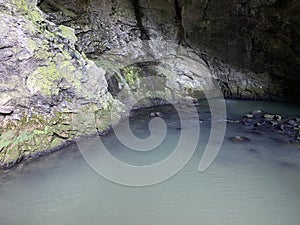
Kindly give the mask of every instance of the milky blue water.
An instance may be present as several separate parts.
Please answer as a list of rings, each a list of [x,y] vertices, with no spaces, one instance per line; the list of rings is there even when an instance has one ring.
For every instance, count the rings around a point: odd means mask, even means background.
[[[208,169],[203,172],[198,172],[198,166],[204,150],[210,130],[210,113],[206,103],[202,101],[199,107],[200,116],[203,121],[200,125],[201,131],[199,143],[193,157],[179,173],[162,183],[145,187],[133,187],[116,184],[100,176],[91,169],[80,153],[76,144],[71,145],[60,151],[40,158],[23,163],[8,171],[0,172],[0,225],[80,225],[84,224],[93,225],[237,225],[300,225],[300,148],[274,140],[274,134],[263,133],[259,135],[237,124],[231,123],[227,124],[227,129],[221,150],[217,157]],[[149,165],[166,158],[172,151],[178,142],[178,138],[183,129],[190,129],[185,127],[181,127],[176,113],[166,112],[164,118],[169,126],[166,139],[157,149],[149,152],[141,152],[131,151],[118,142],[112,133],[103,138],[104,143],[119,160],[136,165]],[[280,103],[262,102],[236,101],[230,100],[226,102],[229,118],[235,118],[257,109],[289,115],[300,115],[300,107]],[[147,125],[149,120],[147,116],[140,116],[131,120],[132,130],[138,137],[146,137],[150,134]],[[247,136],[252,141],[245,143],[234,143],[227,139],[237,135]],[[195,127],[200,123],[195,122]]]

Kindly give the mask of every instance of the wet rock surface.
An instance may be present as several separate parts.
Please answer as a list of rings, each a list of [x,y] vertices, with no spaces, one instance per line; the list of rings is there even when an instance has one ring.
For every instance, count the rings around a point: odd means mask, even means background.
[[[300,118],[298,117],[286,116],[278,114],[273,114],[265,112],[260,110],[257,110],[252,112],[245,115],[242,119],[237,120],[233,121],[249,128],[251,134],[263,135],[267,133],[274,134],[274,140],[279,141],[285,143],[296,144],[300,144]]]
[[[298,12],[299,4],[295,1],[231,1],[195,1],[179,0],[171,1],[115,0],[111,1],[95,0],[0,0],[0,138],[0,166],[12,165],[24,158],[39,155],[41,151],[54,149],[78,136],[95,132],[101,133],[120,118],[125,108],[133,102],[135,108],[140,108],[171,103],[186,106],[194,104],[198,99],[220,95],[219,88],[225,97],[248,99],[291,99],[299,89],[299,77],[297,73],[299,66],[299,16]],[[299,123],[292,118],[284,124],[285,119],[266,115],[265,122],[257,120],[255,127],[269,126],[274,130],[293,135]],[[256,115],[244,122],[251,127]],[[113,107],[113,121],[109,118]]]
[[[132,42],[128,43],[125,36],[115,38],[105,37],[105,40],[115,40],[113,47],[109,52],[101,52],[101,58],[96,54],[96,50],[89,51],[79,48],[79,44],[83,47],[90,48],[92,46],[81,41],[93,42],[90,32],[84,39],[78,33],[78,29],[95,30],[88,26],[96,24],[88,22],[85,27],[80,26],[73,29],[69,27],[64,23],[54,23],[49,21],[50,12],[46,15],[36,7],[35,1],[10,1],[2,0],[4,7],[0,8],[1,27],[0,52],[2,63],[0,67],[0,95],[0,166],[9,166],[23,159],[38,155],[42,152],[48,152],[68,142],[78,136],[93,133],[100,133],[109,128],[112,123],[117,122],[125,108],[132,103],[137,103],[134,108],[146,107],[170,103],[189,104],[204,96],[203,90],[214,95],[214,79],[207,64],[191,49],[165,41],[141,40],[137,35]],[[134,11],[130,11],[133,4],[126,2],[118,6],[120,11],[119,18],[128,17],[135,21]],[[50,9],[68,7],[62,11],[55,11],[57,16],[62,15],[61,19],[65,18],[65,12],[71,17],[75,15],[70,13],[76,6],[56,2]],[[104,7],[103,14],[98,14],[99,6],[94,0],[93,6],[96,10],[91,10],[94,19],[98,16],[107,15]],[[134,30],[117,30],[110,28],[115,34],[134,35]],[[87,11],[79,10],[76,14],[80,13],[82,18],[86,16]],[[86,54],[92,57],[94,61],[87,59]],[[46,2],[40,0],[37,4],[41,5]],[[99,36],[95,33],[95,38],[99,41]],[[109,117],[113,113],[113,120]],[[102,30],[102,25],[97,31]]]
[[[240,142],[248,142],[251,140],[249,138],[242,136],[233,136],[235,137],[231,137],[228,139],[232,141],[233,142],[237,142],[235,143]]]
[[[46,152],[50,152],[67,143],[77,136],[107,129],[109,125],[106,116],[110,105],[113,99],[108,91],[103,69],[97,66],[76,50],[74,45],[76,40],[73,29],[62,25],[58,26],[46,20],[44,15],[35,5],[35,1],[10,1],[2,0],[0,11],[0,53],[1,57],[0,74],[0,167],[10,166],[25,158],[35,157]],[[89,113],[93,115],[91,121],[83,119]]]

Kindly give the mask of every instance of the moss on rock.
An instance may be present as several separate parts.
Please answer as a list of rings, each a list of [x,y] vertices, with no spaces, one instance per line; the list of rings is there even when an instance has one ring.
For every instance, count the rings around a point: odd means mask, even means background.
[[[11,165],[25,157],[30,157],[38,154],[58,147],[64,143],[73,139],[81,135],[95,134],[99,131],[103,131],[109,128],[113,121],[117,122],[120,118],[118,109],[113,113],[113,117],[111,119],[111,108],[106,108],[100,109],[96,104],[90,104],[90,105],[83,107],[76,113],[68,113],[56,112],[52,115],[46,115],[36,114],[29,118],[25,116],[18,121],[9,121],[1,128],[0,145],[0,166],[7,166]]]
[[[61,25],[57,27],[61,30],[60,31],[61,35],[65,38],[71,41],[72,44],[75,44],[76,40],[77,42],[77,37],[74,32],[75,32],[74,29],[63,25]]]
[[[13,64],[8,64],[7,69],[14,65],[15,69],[8,71],[6,88],[7,92],[1,93],[1,105],[8,104],[15,109],[13,113],[2,118],[0,122],[0,166],[10,166],[24,158],[33,157],[57,148],[63,144],[81,135],[95,133],[108,128],[111,120],[108,120],[108,108],[113,100],[111,95],[107,91],[107,84],[104,77],[104,70],[98,67],[83,54],[79,53],[75,48],[76,37],[73,29],[62,25],[58,27],[46,20],[42,12],[35,7],[31,2],[25,0],[5,2],[16,14],[12,17],[9,13],[4,16],[7,22],[5,28],[0,31],[6,35],[18,32],[17,36],[10,35],[5,45],[12,49],[15,57]],[[93,113],[93,117],[87,118],[88,113]],[[15,92],[10,92],[11,88]],[[82,119],[77,121],[77,117]],[[15,26],[16,22],[20,25]]]

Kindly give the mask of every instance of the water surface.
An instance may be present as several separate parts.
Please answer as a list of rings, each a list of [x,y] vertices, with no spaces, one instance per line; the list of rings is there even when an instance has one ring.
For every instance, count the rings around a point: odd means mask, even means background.
[[[103,178],[93,171],[84,160],[75,144],[67,147],[59,152],[24,163],[8,171],[2,172],[0,176],[0,225],[80,225],[84,224],[95,225],[199,225],[300,225],[300,148],[276,141],[272,138],[272,134],[259,134],[249,133],[249,129],[236,124],[228,123],[225,139],[220,152],[211,166],[204,172],[198,172],[198,165],[204,150],[210,130],[210,113],[206,103],[202,101],[199,111],[202,119],[200,141],[195,153],[189,163],[177,174],[170,179],[162,183],[145,187],[131,187],[115,184]],[[144,153],[130,150],[117,141],[112,132],[103,139],[107,147],[111,149],[111,153],[120,160],[136,165],[145,165],[157,162],[168,156],[173,150],[182,129],[189,129],[180,126],[177,115],[171,112],[165,114],[164,118],[169,126],[167,138],[160,147],[152,151]],[[239,101],[231,101],[226,102],[229,118],[234,118],[257,109],[289,115],[300,115],[300,108],[290,105],[278,103]],[[148,118],[140,116],[131,121],[132,128],[135,134],[141,137],[145,137],[150,134],[147,128]],[[251,139],[250,143],[233,143],[227,139],[236,135],[242,135]]]

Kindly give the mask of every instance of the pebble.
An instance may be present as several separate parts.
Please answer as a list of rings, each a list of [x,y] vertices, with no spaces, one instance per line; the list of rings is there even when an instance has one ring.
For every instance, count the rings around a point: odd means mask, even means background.
[[[258,154],[257,153],[259,152],[255,149],[251,149],[253,148],[249,149],[249,152],[254,153]]]

